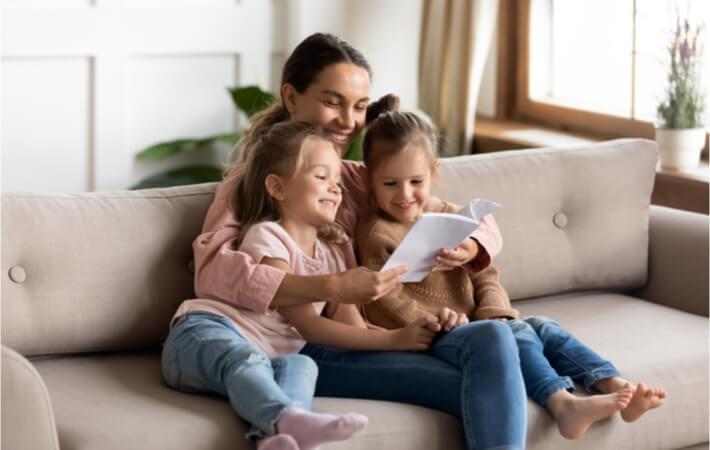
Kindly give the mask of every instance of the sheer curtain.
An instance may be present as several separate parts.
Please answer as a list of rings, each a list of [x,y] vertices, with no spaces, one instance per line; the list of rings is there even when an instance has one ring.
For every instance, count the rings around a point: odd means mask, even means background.
[[[418,93],[419,107],[433,119],[446,141],[442,149],[442,157],[471,153],[476,107],[481,80],[497,21],[499,0],[423,0],[422,11]]]

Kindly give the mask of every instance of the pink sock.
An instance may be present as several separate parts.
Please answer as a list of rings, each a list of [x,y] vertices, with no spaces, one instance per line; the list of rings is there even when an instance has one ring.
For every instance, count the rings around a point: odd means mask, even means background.
[[[329,414],[322,414],[310,412],[296,407],[289,407],[282,414],[277,424],[278,431],[293,436],[302,450],[314,449],[320,444],[331,441],[345,440],[367,425],[368,419],[364,415],[353,413],[337,416]]]
[[[287,434],[282,433],[260,440],[257,444],[257,450],[300,450],[298,444],[295,439],[291,436]]]

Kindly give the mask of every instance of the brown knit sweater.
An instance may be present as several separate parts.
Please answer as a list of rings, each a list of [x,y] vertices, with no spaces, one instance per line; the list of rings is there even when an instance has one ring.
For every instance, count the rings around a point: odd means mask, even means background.
[[[519,318],[518,311],[512,308],[507,294],[499,282],[499,272],[494,266],[490,265],[479,272],[472,274],[460,268],[449,271],[433,272],[418,283],[405,283],[379,300],[365,305],[364,310],[368,320],[375,324],[389,329],[403,327],[421,317],[428,317],[435,320],[441,308],[446,307],[467,314],[470,320],[479,320],[505,316],[513,318]],[[401,223],[394,220],[384,213],[376,212],[357,226],[356,239],[360,264],[374,270],[380,270],[389,257],[412,227],[414,223]],[[450,208],[445,212],[455,212]]]

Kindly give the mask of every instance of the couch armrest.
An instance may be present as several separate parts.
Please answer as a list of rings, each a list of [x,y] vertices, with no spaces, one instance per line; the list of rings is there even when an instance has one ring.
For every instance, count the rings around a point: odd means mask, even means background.
[[[634,295],[653,302],[696,314],[708,316],[709,261],[708,244],[709,223],[707,215],[652,205],[650,209],[649,264],[648,283]]]
[[[1,423],[2,430],[0,446],[4,449],[59,450],[58,436],[54,417],[47,389],[40,375],[31,363],[21,355],[3,344],[2,348],[1,393],[2,400]]]

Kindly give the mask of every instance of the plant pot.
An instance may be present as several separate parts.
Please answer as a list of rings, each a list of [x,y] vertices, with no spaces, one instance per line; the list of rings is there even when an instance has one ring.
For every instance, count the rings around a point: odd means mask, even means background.
[[[700,154],[704,146],[706,132],[704,128],[682,129],[675,129],[655,128],[655,139],[659,147],[659,154],[662,168],[673,169],[688,169],[698,167],[700,159]]]

